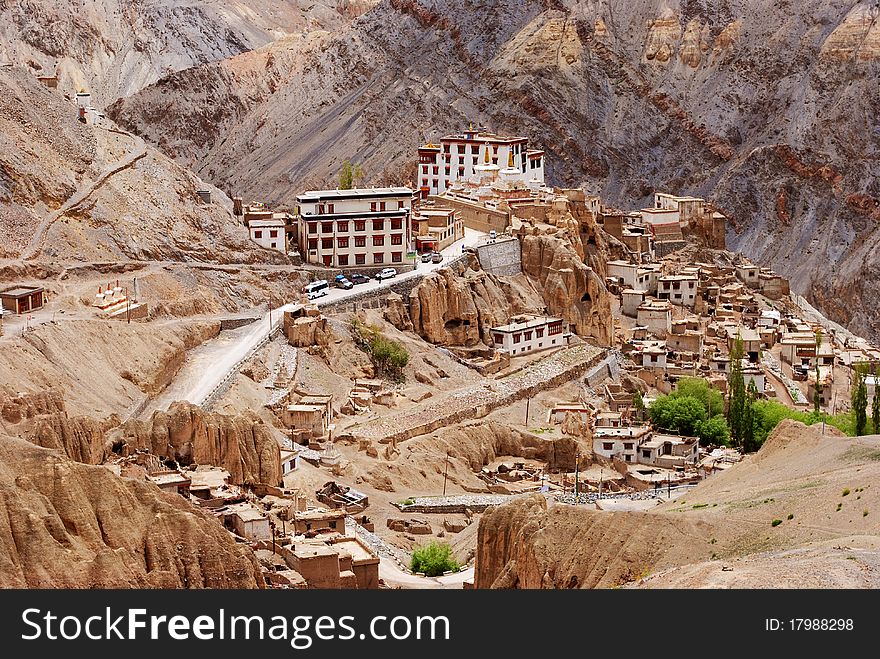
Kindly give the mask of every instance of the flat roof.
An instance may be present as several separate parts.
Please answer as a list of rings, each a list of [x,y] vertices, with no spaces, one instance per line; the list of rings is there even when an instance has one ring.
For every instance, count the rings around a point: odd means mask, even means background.
[[[253,219],[249,220],[248,225],[250,227],[282,227],[286,225],[286,220],[282,218],[273,218],[271,219]]]
[[[491,328],[491,331],[495,331],[508,333],[537,327],[555,322],[561,322],[563,318],[553,317],[539,316],[541,317],[532,317],[527,320],[510,323],[506,325]]]
[[[303,412],[320,413],[324,411],[324,407],[321,405],[313,405],[296,404],[292,405],[287,405],[287,412]]]
[[[311,520],[334,519],[344,518],[346,515],[345,511],[340,509],[333,510],[321,509],[314,509],[310,510],[304,511],[294,513],[294,520]]]
[[[332,401],[333,395],[331,394],[309,394],[304,396],[299,400],[300,404],[323,404]]]
[[[344,538],[332,542],[332,546],[343,550],[349,554],[353,561],[378,560],[378,557],[369,551],[359,542],[353,538]]]
[[[0,292],[0,295],[11,297],[23,297],[31,295],[35,293],[41,292],[45,289],[41,287],[15,287]]]
[[[316,190],[308,191],[296,197],[297,202],[308,202],[325,200],[368,199],[374,197],[382,197],[413,196],[413,190],[407,187],[384,187],[382,188],[359,188],[344,190],[339,189],[329,190]]]
[[[267,517],[260,511],[247,504],[242,504],[238,505],[229,506],[228,514],[234,514],[239,517],[242,521],[257,521],[267,519]]]
[[[162,473],[148,476],[150,480],[158,486],[182,483],[190,483],[191,479],[178,472],[169,472],[167,473]]]

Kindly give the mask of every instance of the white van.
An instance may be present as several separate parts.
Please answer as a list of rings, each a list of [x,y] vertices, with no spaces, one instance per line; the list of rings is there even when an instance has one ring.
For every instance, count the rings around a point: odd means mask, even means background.
[[[318,280],[308,284],[303,287],[302,292],[307,294],[312,300],[313,296],[312,293],[319,293],[325,291],[321,295],[326,294],[330,287],[328,280]],[[313,297],[319,297],[320,295],[316,295]]]
[[[494,242],[497,238],[497,234],[496,230],[490,230],[489,234],[489,238],[490,242]]]

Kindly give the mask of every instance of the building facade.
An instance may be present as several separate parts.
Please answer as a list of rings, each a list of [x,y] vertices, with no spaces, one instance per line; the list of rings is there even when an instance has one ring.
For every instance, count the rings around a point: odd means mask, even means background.
[[[405,187],[363,189],[310,191],[297,196],[299,217],[298,238],[300,251],[305,261],[327,267],[385,267],[403,264],[407,253],[411,248],[411,215],[413,191]]]
[[[413,217],[412,225],[416,251],[420,253],[435,251],[440,251],[464,237],[464,225],[459,212],[455,209],[423,207]]]
[[[492,328],[491,330],[495,346],[515,355],[564,345],[568,342],[563,332],[563,319],[554,317],[534,316],[525,316],[506,325]]]
[[[487,165],[506,169],[508,180],[533,181],[544,184],[544,151],[528,148],[528,138],[503,136],[472,128],[459,134],[448,135],[440,139],[439,144],[429,143],[418,149],[418,187],[423,197],[442,193],[456,180],[480,175],[480,168]]]

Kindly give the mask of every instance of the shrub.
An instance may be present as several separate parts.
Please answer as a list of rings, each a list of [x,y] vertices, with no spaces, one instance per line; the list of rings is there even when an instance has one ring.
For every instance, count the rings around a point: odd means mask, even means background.
[[[393,379],[400,381],[403,377],[403,368],[408,364],[409,354],[402,344],[386,337],[377,326],[364,324],[355,317],[351,322],[352,335],[358,347],[369,355],[379,376],[387,375]]]
[[[844,488],[842,492],[842,496],[848,496],[850,493],[850,489],[848,488]]]
[[[438,576],[447,571],[459,569],[459,565],[451,554],[451,547],[447,544],[441,544],[432,542],[413,551],[411,562],[411,570],[415,573],[422,573],[430,577]]]
[[[409,506],[414,504],[415,503],[414,499],[410,498],[407,498],[400,504],[404,506]]]
[[[771,526],[774,527],[778,526],[778,525],[782,524],[782,520],[778,519],[774,519],[771,523]]]
[[[863,517],[864,517],[868,516],[869,512],[867,509],[865,510],[863,510]]]
[[[787,520],[791,520],[795,517],[794,516],[793,514],[789,514],[787,517]]]

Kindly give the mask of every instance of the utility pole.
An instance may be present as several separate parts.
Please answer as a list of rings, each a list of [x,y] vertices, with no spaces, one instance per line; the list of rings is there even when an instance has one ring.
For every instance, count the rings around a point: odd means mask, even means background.
[[[526,411],[525,420],[525,425],[528,426],[529,422],[530,397],[530,395],[527,399]]]
[[[575,474],[575,504],[579,503],[578,502],[579,488],[579,455],[580,457],[579,450],[576,455]]]
[[[670,499],[671,497],[671,474],[667,473],[667,498]]]
[[[598,499],[602,499],[602,489],[604,478],[604,469],[600,467],[600,478],[598,495]]]
[[[447,450],[445,461],[444,476],[443,495],[445,498],[446,494],[447,479],[448,471],[448,464],[449,454]]]

